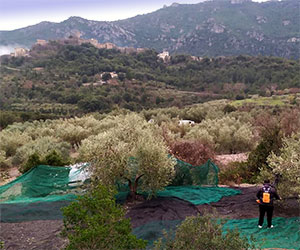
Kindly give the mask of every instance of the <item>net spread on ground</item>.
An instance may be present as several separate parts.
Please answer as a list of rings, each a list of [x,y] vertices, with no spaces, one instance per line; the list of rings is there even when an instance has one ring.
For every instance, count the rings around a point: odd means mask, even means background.
[[[254,244],[258,247],[271,249],[274,248],[295,249],[299,249],[300,243],[300,233],[299,231],[300,217],[284,218],[277,217],[272,219],[275,227],[269,230],[266,226],[262,229],[257,228],[257,218],[249,219],[244,219],[228,220],[224,226],[224,230],[237,228],[240,233],[245,236],[250,240],[250,234],[255,238]],[[138,237],[143,239],[148,240],[148,245],[151,246],[155,240],[163,236],[163,230],[170,231],[170,230],[175,231],[177,226],[179,226],[182,220],[167,220],[163,221],[153,221],[142,225],[138,227],[134,228],[134,234]]]
[[[127,215],[132,218],[134,232],[138,237],[149,240],[150,244],[155,240],[162,236],[163,229],[168,230],[173,229],[184,220],[185,216],[196,215],[198,212],[196,205],[205,204],[219,201],[222,197],[240,194],[239,190],[218,187],[218,167],[210,160],[201,166],[193,166],[177,159],[177,165],[175,166],[176,176],[171,185],[162,190],[157,193],[157,198],[147,201],[135,207],[131,214]],[[0,187],[0,222],[16,222],[38,220],[45,220],[62,219],[62,215],[61,208],[75,200],[77,196],[85,193],[84,184],[90,180],[89,164],[76,164],[78,165],[63,167],[57,167],[42,165],[35,167],[15,180],[5,185]],[[264,247],[278,247],[293,248],[293,242],[299,242],[299,218],[275,218],[274,222],[277,226],[271,231],[265,230],[257,231],[257,219],[230,220],[225,224],[225,228],[230,228],[237,227],[242,234],[249,235],[253,233],[260,241],[264,238],[266,239]],[[128,186],[122,184],[119,188],[118,200],[123,202],[126,198],[128,193]],[[134,215],[138,215],[137,219],[133,219]]]

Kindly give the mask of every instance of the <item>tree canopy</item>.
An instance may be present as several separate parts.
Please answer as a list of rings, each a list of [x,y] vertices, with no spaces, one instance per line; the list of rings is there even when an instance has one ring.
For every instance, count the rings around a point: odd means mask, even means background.
[[[136,114],[118,115],[114,120],[114,125],[109,129],[96,135],[83,140],[79,151],[82,159],[91,162],[92,166],[94,182],[99,182],[107,185],[124,184],[128,184],[131,192],[131,196],[134,198],[138,188],[142,191],[146,191],[151,195],[169,184],[173,177],[175,161],[168,155],[168,151],[162,137],[152,124],[147,123],[143,118]]]
[[[300,198],[300,133],[297,133],[288,138],[283,139],[283,145],[280,150],[280,152],[277,156],[273,151],[267,161],[271,169],[273,174],[281,176],[278,187],[282,195],[287,197],[292,196],[296,193]]]

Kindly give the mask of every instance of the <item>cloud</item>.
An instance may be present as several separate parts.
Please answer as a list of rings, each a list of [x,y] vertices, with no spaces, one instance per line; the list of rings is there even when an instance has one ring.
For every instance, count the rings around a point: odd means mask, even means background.
[[[0,46],[0,56],[3,55],[8,55],[12,52],[14,52],[14,50],[17,46],[18,48],[18,45],[8,45],[6,46]]]

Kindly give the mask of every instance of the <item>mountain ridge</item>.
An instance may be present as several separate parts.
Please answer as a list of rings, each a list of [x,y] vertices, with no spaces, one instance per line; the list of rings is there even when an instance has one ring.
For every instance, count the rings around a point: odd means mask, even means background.
[[[180,4],[162,8],[154,12],[116,21],[95,21],[73,16],[59,23],[44,22],[31,26],[11,31],[0,31],[0,45],[18,44],[28,47],[32,46],[38,38],[47,40],[64,38],[79,32],[84,39],[97,39],[100,43],[111,42],[122,47],[137,47],[152,48],[158,51],[167,50],[173,54],[184,53],[199,56],[223,56],[244,54],[253,55],[267,55],[291,58],[299,58],[300,35],[298,14],[299,2],[295,0],[288,0],[277,2],[254,3],[250,1],[234,4],[226,0],[217,0],[194,4]]]

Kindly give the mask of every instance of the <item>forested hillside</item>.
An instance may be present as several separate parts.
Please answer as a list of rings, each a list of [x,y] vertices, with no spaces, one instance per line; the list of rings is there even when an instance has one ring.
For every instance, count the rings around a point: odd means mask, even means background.
[[[105,112],[110,111],[115,105],[132,110],[140,110],[144,108],[179,106],[202,102],[209,100],[225,98],[236,99],[243,99],[250,95],[257,94],[264,96],[281,93],[286,89],[299,87],[299,62],[275,57],[252,57],[246,56],[207,58],[196,58],[185,55],[172,56],[165,62],[158,58],[156,52],[152,50],[147,50],[141,53],[124,54],[116,50],[98,49],[89,44],[71,45],[53,41],[47,45],[33,47],[29,57],[2,57],[0,92],[0,108],[5,110],[26,111],[35,111],[43,113],[70,115],[96,111]]]

